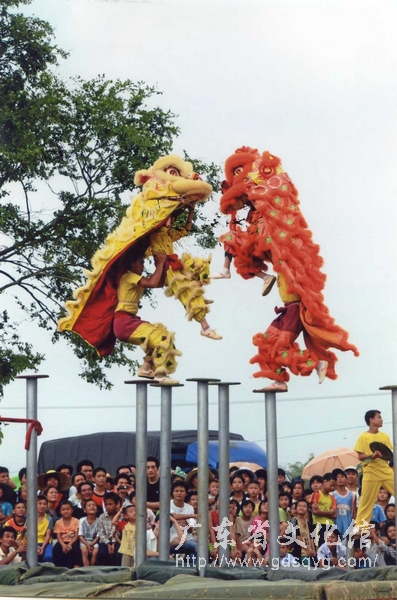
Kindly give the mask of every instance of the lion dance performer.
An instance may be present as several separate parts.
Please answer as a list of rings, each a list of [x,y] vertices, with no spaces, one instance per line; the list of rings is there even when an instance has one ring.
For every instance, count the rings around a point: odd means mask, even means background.
[[[274,309],[278,315],[265,332],[256,334],[252,341],[259,351],[249,362],[259,364],[260,370],[254,373],[254,377],[266,377],[274,381],[267,390],[285,391],[290,377],[287,369],[296,375],[308,376],[316,369],[321,384],[325,378],[336,379],[335,366],[338,357],[328,349],[351,350],[358,357],[358,349],[348,342],[348,334],[335,323],[325,304],[322,292],[326,277],[320,270],[324,262],[319,253],[319,246],[313,242],[311,232],[299,208],[298,192],[288,176],[283,170],[280,159],[267,152],[261,154],[256,150],[243,146],[225,161],[226,181],[222,185],[221,212],[230,215],[232,225],[228,234],[223,236],[226,251],[234,260],[237,272],[246,279],[265,274],[270,263],[277,274],[277,284],[284,307]],[[248,206],[247,229],[242,229],[239,225],[238,211]],[[302,332],[306,349],[301,349],[296,341]],[[265,280],[265,293],[273,283]]]
[[[143,186],[142,192],[133,200],[120,224],[107,238],[104,245],[92,257],[92,271],[86,270],[87,283],[74,292],[74,300],[66,302],[67,315],[58,321],[58,330],[75,332],[96,349],[99,356],[103,357],[113,353],[117,338],[123,342],[141,346],[145,353],[145,359],[138,371],[139,376],[149,377],[161,382],[176,383],[169,376],[177,367],[175,356],[182,354],[175,348],[174,334],[169,332],[163,324],[151,324],[141,320],[137,315],[139,300],[144,287],[162,287],[167,280],[167,294],[180,298],[188,313],[188,317],[204,321],[203,330],[210,329],[205,319],[208,308],[203,295],[203,284],[209,283],[209,260],[196,259],[187,254],[179,261],[178,257],[167,250],[174,250],[166,238],[177,239],[188,233],[189,226],[180,233],[170,228],[172,214],[189,207],[189,221],[196,202],[203,202],[211,195],[212,187],[193,172],[192,165],[179,157],[170,155],[158,159],[149,170],[136,172],[135,183]],[[150,277],[142,277],[145,253],[154,255],[156,270]],[[205,336],[214,339],[222,339],[209,335]]]

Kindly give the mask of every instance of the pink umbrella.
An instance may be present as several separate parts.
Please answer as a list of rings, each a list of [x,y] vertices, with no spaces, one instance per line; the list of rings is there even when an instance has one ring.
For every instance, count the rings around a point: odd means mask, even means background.
[[[302,474],[302,478],[308,480],[314,475],[324,475],[324,474],[332,471],[337,468],[344,469],[350,466],[357,466],[359,460],[356,452],[351,449],[342,447],[334,450],[330,450],[323,453],[312,459],[305,467]]]

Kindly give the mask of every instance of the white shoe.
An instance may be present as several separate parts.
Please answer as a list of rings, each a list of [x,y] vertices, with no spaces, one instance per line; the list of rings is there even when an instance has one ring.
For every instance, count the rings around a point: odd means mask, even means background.
[[[205,337],[215,340],[220,340],[224,338],[220,335],[214,330],[210,328],[209,328],[205,330],[201,329],[201,330],[200,334]]]
[[[266,275],[263,280],[264,284],[263,285],[262,292],[262,296],[265,296],[269,294],[276,281],[276,276]]]
[[[231,278],[231,274],[230,271],[229,271],[225,273],[221,271],[217,272],[216,272],[212,275],[211,275],[210,279],[229,279]]]
[[[142,366],[138,369],[137,376],[140,377],[152,379],[155,377],[155,374],[153,369],[150,369],[146,370],[142,368]]]
[[[319,379],[319,384],[323,383],[325,379],[327,371],[328,366],[328,362],[324,360],[320,360],[317,365],[316,369]]]
[[[155,376],[153,381],[160,384],[165,385],[178,385],[180,381],[173,379],[167,375],[158,375],[156,376]]]

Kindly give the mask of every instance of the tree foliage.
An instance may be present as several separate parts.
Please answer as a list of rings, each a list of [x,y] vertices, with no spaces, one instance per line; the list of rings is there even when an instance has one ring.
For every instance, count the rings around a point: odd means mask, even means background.
[[[66,300],[83,281],[82,269],[89,267],[91,257],[124,214],[126,207],[126,192],[133,191],[135,170],[151,165],[159,156],[172,152],[173,141],[179,133],[173,113],[155,104],[160,91],[142,82],[112,81],[100,76],[88,81],[77,77],[65,82],[57,75],[53,67],[68,56],[53,43],[53,30],[47,22],[9,10],[30,1],[6,0],[0,9],[0,195],[2,202],[0,216],[0,295],[10,304],[11,296],[21,311],[42,328],[53,332]],[[37,367],[44,357],[35,351],[33,345],[22,338],[16,321],[12,322],[9,311],[0,314],[0,382],[7,383],[23,370]],[[102,387],[111,387],[105,371],[114,364],[135,368],[135,362],[125,348],[119,346],[112,356],[99,360],[94,350],[76,336],[66,334],[70,345],[83,366],[82,377]],[[202,212],[198,211],[192,233],[203,247],[214,247],[216,239]],[[192,161],[217,192],[219,188],[219,170],[216,165]],[[56,342],[60,335],[54,332],[52,340]]]
[[[300,462],[298,461],[294,463],[289,463],[285,468],[286,471],[291,481],[295,478],[300,478],[305,466],[314,458],[314,454],[312,453],[311,453],[308,458],[305,462]]]

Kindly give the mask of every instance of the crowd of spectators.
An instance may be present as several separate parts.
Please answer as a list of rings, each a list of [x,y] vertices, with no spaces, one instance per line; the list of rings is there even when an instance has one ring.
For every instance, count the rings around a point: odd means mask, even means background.
[[[81,460],[74,471],[71,465],[64,464],[38,476],[37,514],[38,560],[69,568],[85,565],[133,566],[135,550],[135,466],[131,464],[121,465],[113,476],[89,460]],[[283,566],[314,565],[321,567],[335,565],[344,568],[348,544],[352,545],[352,554],[357,560],[357,566],[383,566],[396,564],[396,538],[394,498],[384,489],[380,489],[367,535],[357,537],[352,525],[360,498],[358,476],[355,466],[312,477],[308,483],[299,478],[289,482],[284,470],[279,468],[279,529],[280,561]],[[269,560],[269,511],[267,499],[267,471],[262,468],[255,471],[245,468],[230,467],[230,502],[227,529],[220,521],[218,509],[219,484],[216,470],[209,470],[208,493],[209,527],[208,538],[210,559],[215,565],[218,560],[221,536],[227,531],[230,556],[245,565],[267,565]],[[12,564],[25,560],[29,523],[26,517],[27,490],[25,468],[19,472],[19,485],[12,482],[7,467],[0,467],[0,565]],[[197,493],[198,479],[197,468],[185,474],[180,468],[171,474],[170,507],[170,557],[181,556],[194,560],[197,556]],[[158,558],[159,521],[161,517],[159,491],[160,466],[157,457],[147,457],[147,558]]]

